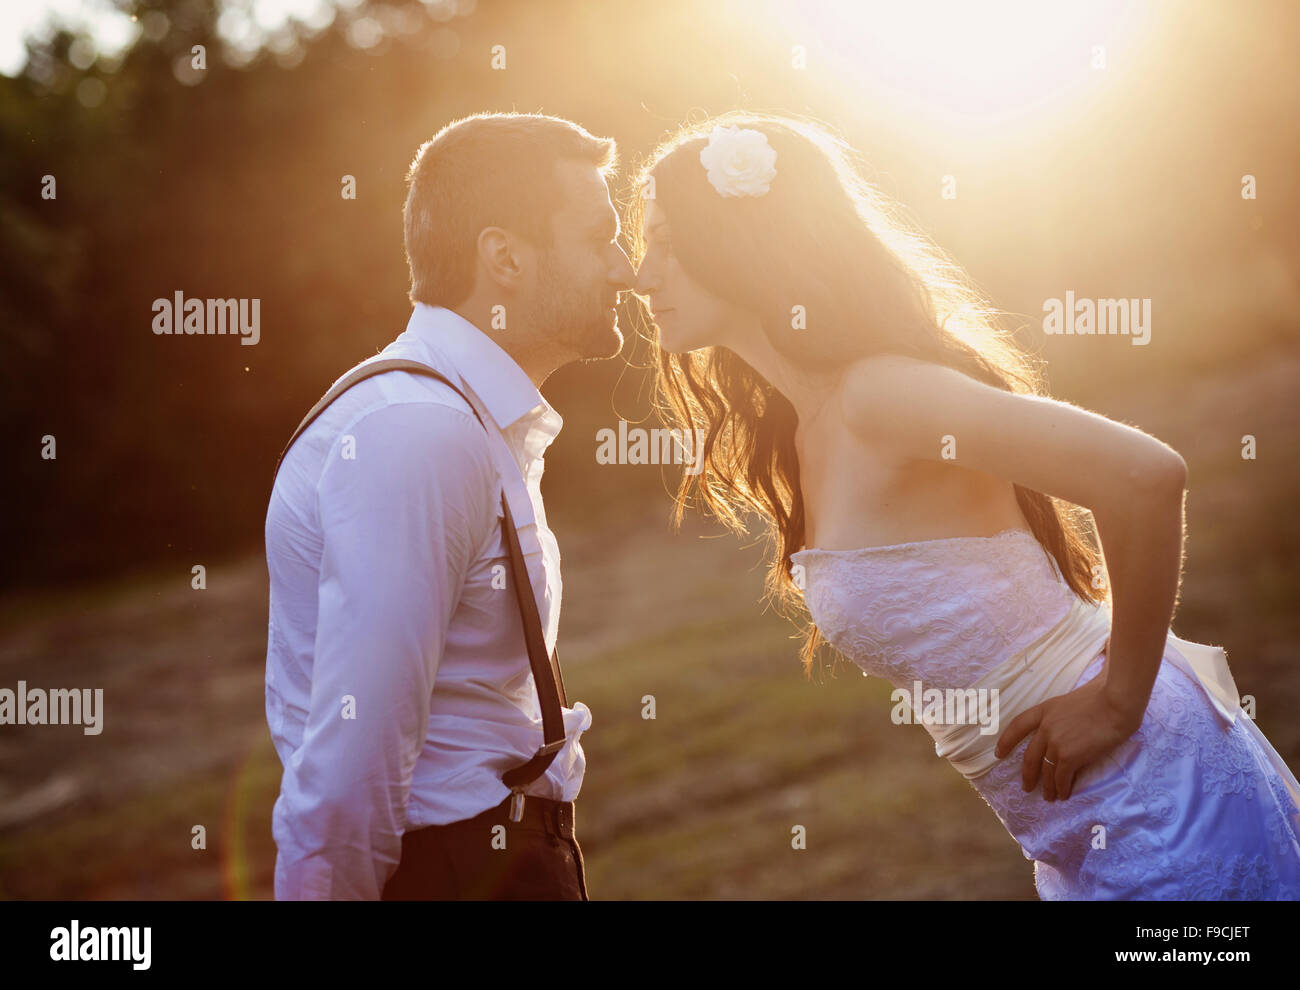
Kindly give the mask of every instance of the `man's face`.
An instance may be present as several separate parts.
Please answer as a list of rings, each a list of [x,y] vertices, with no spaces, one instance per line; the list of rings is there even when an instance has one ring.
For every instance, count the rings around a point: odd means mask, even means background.
[[[593,164],[563,159],[555,167],[565,195],[551,218],[552,244],[540,253],[535,290],[536,325],[540,337],[551,342],[570,359],[600,359],[617,356],[623,344],[615,307],[620,292],[631,288],[636,276],[630,262],[618,243],[619,221],[604,178]]]

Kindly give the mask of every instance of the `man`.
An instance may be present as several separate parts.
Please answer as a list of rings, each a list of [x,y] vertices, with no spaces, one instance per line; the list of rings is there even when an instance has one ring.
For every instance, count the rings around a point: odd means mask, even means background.
[[[279,468],[266,520],[270,613],[266,685],[267,718],[284,773],[273,815],[276,899],[588,899],[582,857],[573,829],[573,805],[586,765],[578,737],[590,725],[590,711],[580,702],[563,709],[564,744],[544,773],[525,788],[521,821],[515,822],[502,772],[532,759],[542,742],[542,721],[517,598],[510,589],[500,494],[504,487],[537,603],[548,657],[555,648],[561,601],[559,555],[541,500],[542,457],[563,422],[537,390],[552,371],[571,361],[614,357],[622,348],[614,304],[634,280],[606,183],[616,166],[616,145],[568,121],[536,114],[484,114],[453,122],[420,148],[408,175],[405,230],[414,311],[405,331],[372,361],[405,357],[436,369],[461,390],[409,371],[385,371],[343,390],[292,444]]]

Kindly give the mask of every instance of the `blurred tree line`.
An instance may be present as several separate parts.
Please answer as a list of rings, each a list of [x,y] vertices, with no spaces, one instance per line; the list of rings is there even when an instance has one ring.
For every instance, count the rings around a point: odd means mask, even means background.
[[[676,0],[652,7],[632,2],[484,0],[460,16],[451,0],[359,4],[320,30],[297,28],[270,48],[227,65],[218,0],[119,0],[139,18],[166,14],[167,30],[147,32],[115,66],[83,57],[69,32],[31,43],[24,74],[0,81],[0,339],[5,349],[0,409],[12,453],[6,488],[6,587],[85,580],[148,566],[182,567],[258,547],[275,458],[298,420],[335,377],[397,336],[409,313],[401,221],[405,170],[418,146],[452,118],[487,110],[541,111],[566,116],[618,141],[625,168],[684,117],[741,106],[812,113],[841,127],[889,179],[886,187],[1010,310],[1035,315],[1045,295],[1154,295],[1163,321],[1151,347],[1046,345],[1054,386],[1143,381],[1184,361],[1211,367],[1232,347],[1242,354],[1295,338],[1296,263],[1300,257],[1295,128],[1274,125],[1300,101],[1294,70],[1278,78],[1282,26],[1300,24],[1296,7],[1269,5],[1278,26],[1190,14],[1140,69],[1149,88],[1040,135],[1036,147],[962,160],[963,198],[946,204],[937,195],[948,152],[884,127],[870,100],[837,90],[836,79],[789,71],[788,39],[739,30],[729,10]],[[668,479],[655,468],[595,472],[595,429],[648,415],[644,376],[617,360],[563,369],[545,387],[567,424],[547,458],[546,494],[551,511],[616,511],[631,498],[662,498]],[[261,340],[255,347],[231,337],[155,336],[151,302],[180,290],[188,297],[261,299]],[[1224,85],[1194,56],[1209,40],[1235,85]],[[1244,171],[1259,173],[1261,201],[1244,205],[1234,192]],[[193,44],[206,46],[206,69],[198,80],[185,70]],[[488,53],[499,42],[509,50],[510,71],[493,72]],[[357,199],[341,198],[343,175],[356,176]],[[1213,276],[1218,309],[1200,305]],[[57,458],[40,457],[45,436],[55,437]],[[57,198],[41,198],[45,175],[55,178]],[[645,347],[628,348],[633,366],[648,360]],[[1261,38],[1273,45],[1267,58],[1249,47]],[[1189,150],[1188,128],[1205,139]]]
[[[168,11],[172,28],[156,43],[142,37],[112,75],[72,68],[68,51],[77,39],[65,31],[32,49],[27,72],[15,79],[0,77],[0,226],[0,327],[6,352],[0,401],[14,451],[8,491],[7,586],[87,579],[151,564],[189,564],[258,545],[276,456],[298,420],[334,378],[403,331],[409,311],[401,219],[405,169],[419,144],[454,116],[507,105],[486,60],[450,59],[446,52],[518,4],[500,4],[440,27],[414,2],[420,30],[360,50],[349,39],[343,17],[303,46],[300,64],[287,69],[267,50],[242,69],[222,63],[216,0],[155,2],[135,9]],[[189,297],[261,299],[261,340],[249,347],[236,336],[155,336],[152,303],[179,290]],[[623,364],[577,368],[576,382],[559,382],[605,426],[613,416],[609,399]],[[207,75],[197,86],[179,83],[174,65],[189,58],[192,44],[206,46]],[[548,460],[547,489],[583,492],[592,478],[574,477]],[[78,83],[102,76],[108,91],[98,106],[85,106]],[[568,460],[594,463],[593,446],[570,439]],[[356,176],[357,199],[341,198],[343,175]],[[56,199],[41,199],[42,177],[54,176]],[[46,435],[55,437],[55,460],[40,457]]]

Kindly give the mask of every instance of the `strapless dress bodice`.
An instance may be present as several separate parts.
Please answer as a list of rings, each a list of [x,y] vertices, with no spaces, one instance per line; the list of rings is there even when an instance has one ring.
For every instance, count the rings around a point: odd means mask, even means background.
[[[1070,608],[1074,593],[1062,578],[1055,562],[1030,531],[1010,528],[990,537],[959,537],[852,550],[803,549],[791,555],[810,615],[827,641],[866,672],[901,688],[919,680],[938,689],[967,688],[1056,625]]]
[[[1011,718],[1034,704],[1066,693],[1102,673],[1109,638],[1110,605],[1082,600],[1070,589],[1054,559],[1028,530],[1010,528],[990,537],[959,537],[852,550],[804,549],[792,555],[793,576],[823,637],[864,671],[909,694],[918,681],[928,690],[998,698],[989,727],[968,719],[923,721],[940,754],[970,781],[1034,864],[1038,892],[1044,899],[1300,899],[1300,783],[1241,707],[1223,649],[1169,636],[1142,723],[1133,736],[1077,774],[1069,800],[1050,802],[1021,788],[1021,768],[1029,737],[999,760],[992,749]]]

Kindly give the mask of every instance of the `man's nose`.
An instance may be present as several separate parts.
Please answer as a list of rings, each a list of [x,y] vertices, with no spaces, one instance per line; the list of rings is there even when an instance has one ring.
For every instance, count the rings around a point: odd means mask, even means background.
[[[611,282],[616,285],[622,290],[629,290],[634,288],[637,278],[636,270],[620,245],[617,250],[617,256],[614,268],[611,273]]]

